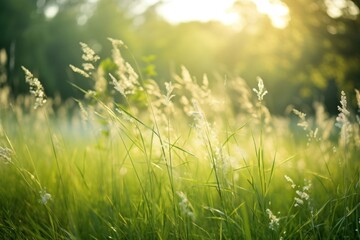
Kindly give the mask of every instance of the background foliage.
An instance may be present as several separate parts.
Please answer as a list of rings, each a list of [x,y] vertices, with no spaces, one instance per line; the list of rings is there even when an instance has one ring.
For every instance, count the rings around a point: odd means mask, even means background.
[[[160,83],[171,80],[173,72],[180,72],[179,65],[185,65],[196,78],[201,79],[204,73],[208,74],[210,82],[226,80],[227,75],[242,77],[253,86],[256,76],[262,76],[268,83],[268,89],[278,98],[267,103],[273,113],[283,114],[288,104],[311,106],[313,100],[324,102],[329,112],[336,113],[336,103],[341,89],[351,93],[354,88],[359,88],[360,67],[360,22],[358,14],[359,1],[347,1],[340,16],[336,18],[330,18],[325,0],[314,0],[283,1],[289,8],[291,20],[286,28],[278,29],[273,27],[268,17],[257,12],[252,1],[240,0],[233,6],[243,21],[242,29],[222,25],[218,22],[193,22],[171,25],[156,12],[161,2],[151,6],[139,15],[132,10],[142,1],[116,0],[81,1],[67,0],[62,1],[50,0],[8,0],[0,2],[0,49],[5,49],[8,57],[6,66],[7,82],[11,87],[14,96],[27,91],[20,65],[26,66],[40,77],[49,96],[60,95],[63,99],[80,94],[68,83],[77,81],[67,65],[70,63],[76,65],[80,64],[79,41],[88,43],[101,57],[108,56],[110,51],[106,38],[111,37],[122,40],[128,45],[136,59],[144,59],[138,63],[141,69],[152,69],[152,77]],[[46,11],[53,6],[59,9],[54,17],[46,17]],[[251,14],[243,9],[252,9]]]

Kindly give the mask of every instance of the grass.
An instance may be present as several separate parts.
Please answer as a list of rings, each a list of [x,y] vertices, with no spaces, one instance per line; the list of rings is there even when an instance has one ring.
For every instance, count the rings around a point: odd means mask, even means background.
[[[183,66],[181,75],[175,75],[173,81],[162,85],[135,71],[122,57],[123,43],[110,38],[113,47],[111,68],[103,62],[98,64],[98,56],[85,44],[80,44],[85,54],[83,67],[70,66],[74,71],[90,79],[94,87],[89,91],[74,85],[87,97],[76,105],[63,104],[54,112],[54,101],[48,98],[46,106],[42,87],[29,70],[24,70],[35,100],[25,97],[2,105],[0,121],[0,239],[359,239],[360,210],[359,129],[358,115],[350,110],[344,93],[339,104],[339,115],[336,119],[326,115],[321,105],[316,105],[316,115],[310,118],[299,111],[288,117],[271,116],[266,107],[266,98],[274,97],[265,90],[262,80],[258,78],[258,88],[252,92],[240,78],[228,79],[226,85],[218,84],[210,87],[206,77],[201,81],[195,81]],[[35,101],[36,111],[28,104]]]

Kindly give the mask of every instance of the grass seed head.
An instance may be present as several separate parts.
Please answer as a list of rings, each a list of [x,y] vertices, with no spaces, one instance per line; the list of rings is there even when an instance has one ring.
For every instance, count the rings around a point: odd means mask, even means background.
[[[85,77],[85,78],[89,78],[90,76],[87,72],[81,69],[70,64],[71,65],[69,65],[73,72],[77,73]]]
[[[86,44],[82,42],[80,42],[80,46],[81,46],[83,52],[82,59],[87,62],[95,62],[99,60],[101,58],[97,55],[96,55],[95,51],[92,49]]]
[[[355,89],[356,97],[356,99],[358,107],[358,111],[360,114],[360,94],[359,90]]]
[[[0,145],[0,160],[4,160],[2,161],[6,164],[11,163],[11,160],[12,150],[8,148],[4,147],[1,147]]]
[[[350,141],[352,134],[352,126],[349,120],[350,114],[349,110],[347,108],[347,100],[346,95],[344,91],[341,91],[341,95],[340,106],[338,106],[339,115],[336,117],[336,121],[335,126],[336,126],[341,129],[340,132],[339,145],[343,147],[347,145]]]
[[[264,89],[264,85],[263,80],[259,77],[257,77],[258,83],[258,89],[253,88],[253,91],[257,94],[259,102],[260,101],[262,101],[264,96],[268,93],[268,91]]]
[[[34,109],[38,109],[37,108],[42,106],[46,103],[47,99],[47,98],[45,94],[44,89],[41,83],[29,70],[22,66],[22,68],[25,73],[25,78],[30,87],[30,93],[35,96],[35,102]]]

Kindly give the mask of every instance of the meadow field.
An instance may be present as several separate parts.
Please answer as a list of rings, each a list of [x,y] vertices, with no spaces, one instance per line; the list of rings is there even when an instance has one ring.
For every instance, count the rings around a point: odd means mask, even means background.
[[[65,101],[47,98],[40,80],[24,66],[24,80],[31,86],[29,95],[10,99],[9,87],[4,86],[0,91],[0,239],[360,239],[360,91],[340,92],[337,117],[328,115],[321,103],[314,103],[312,113],[306,113],[289,105],[287,113],[282,116],[273,116],[266,106],[267,99],[277,99],[266,88],[266,76],[261,76],[249,87],[241,77],[225,77],[209,81],[205,75],[202,80],[193,78],[190,71],[184,67],[167,82],[159,83],[123,58],[123,51],[128,51],[121,41],[109,38],[113,54],[106,60],[101,60],[89,46],[81,42],[83,66],[70,65],[69,69],[80,74],[73,87],[84,93],[84,98]],[[89,81],[91,89],[80,87],[82,81]]]

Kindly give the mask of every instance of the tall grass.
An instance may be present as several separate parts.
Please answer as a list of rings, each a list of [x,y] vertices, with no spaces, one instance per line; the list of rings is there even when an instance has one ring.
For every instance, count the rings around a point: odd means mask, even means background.
[[[85,95],[85,99],[73,101],[78,105],[64,104],[53,111],[55,100],[47,99],[40,82],[25,68],[26,79],[35,98],[20,97],[16,100],[2,100],[0,123],[0,238],[5,239],[355,239],[359,238],[360,211],[359,132],[359,114],[351,110],[346,93],[342,92],[338,118],[329,117],[320,103],[315,105],[315,115],[309,118],[298,109],[288,118],[272,116],[266,107],[266,98],[275,97],[266,91],[266,82],[259,78],[257,87],[252,91],[241,78],[219,80],[211,86],[206,76],[200,81],[196,81],[185,67],[181,67],[181,73],[168,82],[160,83],[146,76],[136,64],[132,65],[121,56],[123,51],[131,53],[120,40],[109,39],[113,47],[111,60],[102,61],[88,45],[81,43],[84,63],[81,67],[70,65],[70,69],[92,83],[93,89],[84,89],[73,83]],[[354,109],[360,109],[359,93],[356,89],[357,105]],[[1,94],[8,94],[7,88],[1,88]]]

